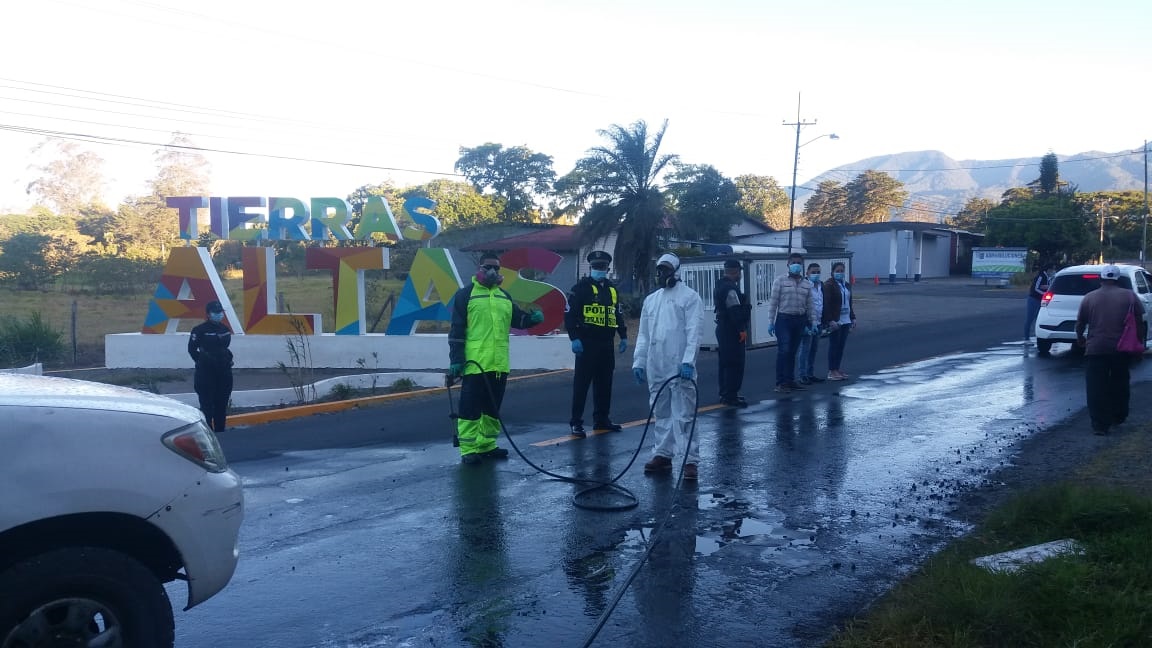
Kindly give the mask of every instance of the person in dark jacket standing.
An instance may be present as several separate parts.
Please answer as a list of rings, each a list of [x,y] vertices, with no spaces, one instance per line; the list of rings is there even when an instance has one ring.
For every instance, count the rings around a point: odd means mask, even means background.
[[[1143,306],[1130,289],[1120,287],[1117,283],[1122,273],[1116,265],[1107,265],[1100,271],[1101,287],[1086,294],[1080,305],[1075,326],[1077,344],[1085,349],[1086,368],[1085,372],[1087,404],[1093,432],[1098,435],[1106,435],[1112,426],[1123,424],[1128,415],[1130,396],[1130,365],[1132,354],[1117,351],[1129,309],[1133,313],[1137,334],[1144,338]]]
[[[232,372],[233,354],[229,348],[232,334],[230,329],[224,322],[224,310],[220,301],[210,301],[206,307],[206,320],[193,328],[190,334],[187,350],[195,364],[194,388],[198,396],[199,407],[212,430],[219,433],[225,430],[227,410],[233,386],[233,376]]]
[[[729,259],[724,262],[724,274],[718,282],[713,295],[719,368],[719,391],[722,404],[739,408],[747,407],[747,401],[739,395],[744,375],[748,325],[750,321],[751,306],[747,296],[740,290],[741,266],[739,260]]]
[[[850,377],[841,370],[841,364],[849,332],[856,326],[856,316],[852,302],[852,290],[842,262],[835,262],[832,267],[832,277],[823,284],[823,300],[821,324],[829,329],[828,380],[835,381],[845,380]]]
[[[500,260],[493,254],[485,254],[471,284],[457,291],[451,303],[452,317],[448,339],[450,355],[450,379],[462,377],[457,427],[457,434],[462,464],[477,464],[486,459],[503,459],[508,457],[508,450],[497,447],[496,440],[501,430],[499,414],[510,369],[509,336],[511,328],[526,329],[543,321],[543,313],[539,311],[528,313],[516,306],[508,292],[501,288]]]
[[[595,250],[589,253],[590,275],[583,278],[569,291],[565,319],[565,324],[575,358],[572,406],[570,424],[572,435],[581,438],[587,436],[583,424],[583,415],[589,386],[593,391],[593,425],[596,430],[619,431],[621,426],[612,422],[609,415],[616,352],[624,353],[628,348],[626,323],[621,311],[617,289],[607,277],[612,258],[606,251]],[[617,334],[621,337],[617,349],[613,343]]]
[[[1041,305],[1043,296],[1047,292],[1051,279],[1051,272],[1053,267],[1051,263],[1044,263],[1031,282],[1026,303],[1026,320],[1024,341],[1026,345],[1034,334],[1034,327]]]

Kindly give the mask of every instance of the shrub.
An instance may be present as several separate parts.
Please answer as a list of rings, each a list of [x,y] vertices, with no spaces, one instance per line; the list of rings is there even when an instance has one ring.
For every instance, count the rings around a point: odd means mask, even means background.
[[[401,378],[394,381],[391,386],[391,392],[403,392],[410,391],[416,388],[416,383],[412,380],[408,378]]]
[[[63,333],[51,327],[42,317],[39,311],[35,311],[25,319],[17,317],[7,317],[0,320],[0,365],[15,366],[55,360],[61,357],[64,351]]]

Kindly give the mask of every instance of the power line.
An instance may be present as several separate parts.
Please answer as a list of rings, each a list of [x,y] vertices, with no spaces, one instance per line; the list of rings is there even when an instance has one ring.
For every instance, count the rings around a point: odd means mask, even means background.
[[[463,177],[463,174],[456,173],[392,167],[360,163],[242,151],[166,143],[111,137],[92,134],[66,132],[7,124],[0,124],[0,130],[68,139],[76,139],[98,143],[119,143],[152,146],[165,148],[218,153],[250,157],[256,157],[301,162],[389,171],[456,177]]]

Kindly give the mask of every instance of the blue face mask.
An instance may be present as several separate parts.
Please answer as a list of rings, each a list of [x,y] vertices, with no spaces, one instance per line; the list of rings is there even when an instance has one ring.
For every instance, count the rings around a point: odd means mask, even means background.
[[[819,283],[821,279],[821,275],[818,273],[814,274],[810,274],[808,278],[813,283]]]
[[[846,275],[842,272],[835,272],[834,274],[833,272],[833,277],[838,281],[843,281]]]
[[[209,313],[209,317],[210,321],[219,323],[223,320],[224,316],[224,312],[212,312],[214,313]]]
[[[790,274],[797,275],[801,273],[803,269],[801,264],[791,264],[788,266]]]
[[[607,270],[603,270],[591,269],[590,274],[591,278],[598,281],[606,278],[608,273]]]

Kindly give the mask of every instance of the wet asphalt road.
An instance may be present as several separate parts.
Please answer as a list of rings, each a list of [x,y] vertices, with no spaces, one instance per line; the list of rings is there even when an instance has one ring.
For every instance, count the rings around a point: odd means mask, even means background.
[[[844,369],[858,378],[776,398],[771,390],[775,349],[751,352],[745,393],[754,406],[739,411],[715,408],[715,353],[701,358],[701,480],[677,493],[675,477],[645,477],[637,464],[619,480],[640,499],[636,509],[609,513],[584,511],[571,505],[575,487],[540,475],[520,460],[463,468],[448,440],[447,398],[442,393],[370,409],[228,432],[221,441],[246,485],[247,510],[239,569],[229,587],[207,603],[177,615],[178,647],[581,646],[650,543],[658,543],[592,646],[811,646],[828,636],[837,623],[860,608],[964,527],[948,517],[949,502],[1011,459],[1016,444],[1084,407],[1081,361],[1069,353],[1041,359],[1015,341],[1023,302],[997,292],[959,293],[965,308],[920,312],[877,290],[871,321],[861,312],[861,326],[849,342]],[[549,445],[566,434],[570,373],[511,383],[503,414],[510,434],[530,459],[555,472],[608,478],[625,469],[644,427]],[[619,367],[613,413],[620,423],[644,419],[644,389],[632,385]],[[183,607],[184,592],[170,585],[174,606]],[[1146,362],[1133,375],[1145,380]]]

